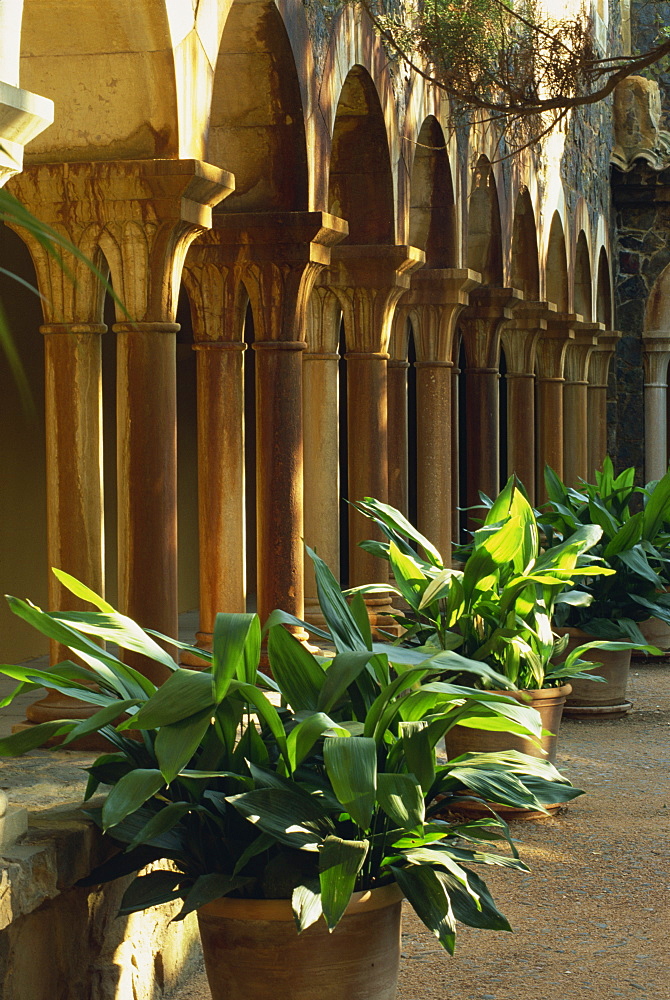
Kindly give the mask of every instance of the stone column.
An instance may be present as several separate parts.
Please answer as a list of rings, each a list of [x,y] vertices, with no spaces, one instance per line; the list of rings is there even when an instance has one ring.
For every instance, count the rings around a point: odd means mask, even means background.
[[[342,305],[347,343],[348,468],[348,490],[351,501],[370,496],[384,502],[388,500],[387,362],[392,319],[396,304],[408,287],[410,273],[424,262],[424,254],[411,246],[344,246],[334,250],[332,264],[327,281]],[[371,536],[370,523],[351,507],[349,522],[349,546],[350,586],[381,581],[388,577],[385,562],[362,550],[357,543]],[[389,609],[388,597],[382,596],[367,598],[372,624]]]
[[[668,469],[668,367],[670,360],[670,335],[659,331],[646,331],[643,335],[643,355],[645,379],[644,385],[645,445],[645,482],[660,479]]]
[[[480,274],[466,269],[425,269],[413,276],[411,289],[407,297],[416,318],[417,378],[417,498],[419,530],[439,549],[446,565],[450,563],[453,531],[452,484],[452,394],[454,338],[458,319],[469,300],[469,293],[479,284]]]
[[[608,381],[610,362],[615,352],[616,344],[621,335],[618,331],[607,331],[598,337],[597,345],[591,353],[589,371],[588,404],[588,447],[589,481],[595,482],[595,471],[601,469],[603,461],[608,452],[607,415],[607,403]]]
[[[100,244],[110,267],[114,287],[120,299],[114,331],[117,336],[117,429],[119,601],[121,610],[145,626],[171,636],[177,635],[176,349],[176,308],[184,259],[191,241],[212,223],[211,208],[234,188],[231,174],[194,160],[148,160],[92,164],[89,169],[90,196],[105,222]],[[136,654],[126,652],[123,657],[159,684],[166,676],[168,670]]]
[[[501,338],[506,358],[507,415],[507,476],[515,474],[525,487],[531,504],[535,503],[535,481],[536,477],[535,458],[535,372],[536,350],[538,339],[546,329],[546,315],[556,311],[552,302],[520,302],[513,309],[513,318],[502,327]]]
[[[256,362],[256,416],[258,613],[263,621],[277,607],[302,618],[304,612],[302,355],[307,347],[305,333],[307,303],[320,270],[329,264],[331,248],[348,234],[344,221],[321,212],[223,214],[217,217],[212,239],[219,243],[231,266],[237,268],[249,295],[254,318]]]
[[[485,287],[471,293],[469,306],[463,313],[460,321],[466,356],[466,417],[467,433],[466,502],[468,507],[478,506],[480,490],[493,498],[499,494],[500,485],[499,370],[500,336],[503,321],[512,318],[511,307],[523,297],[517,289]],[[474,525],[477,514],[470,522]]]
[[[557,313],[547,320],[547,328],[539,339],[536,351],[536,398],[537,470],[536,493],[537,503],[546,501],[546,492],[544,484],[544,466],[549,464],[559,476],[563,478],[563,420],[564,414],[563,395],[565,355],[569,341],[574,340],[574,324],[580,318],[573,314]]]
[[[234,269],[217,260],[219,247],[207,241],[211,234],[208,230],[192,245],[187,255],[183,278],[190,298],[196,358],[198,458],[199,604],[199,629],[195,640],[199,646],[210,649],[215,616],[219,612],[244,612],[246,608],[245,513],[244,471],[245,467],[244,402],[244,343],[243,334],[247,297]]]
[[[388,422],[388,503],[399,510],[407,517],[409,513],[409,451],[408,428],[409,419],[408,400],[408,372],[410,365],[407,359],[408,351],[408,339],[407,328],[409,309],[404,301],[396,307],[392,323],[392,331],[389,347],[390,356],[387,365],[387,400]]]
[[[591,354],[597,342],[597,333],[604,329],[602,324],[584,322],[575,327],[575,339],[568,344],[565,362],[564,409],[564,477],[567,484],[577,487],[580,480],[588,480],[589,469],[588,454],[588,374]]]
[[[328,289],[317,284],[310,296],[307,313],[307,349],[303,355],[304,527],[305,542],[325,561],[338,580],[340,575],[340,536],[339,379],[339,336],[341,313],[339,301]],[[320,611],[315,578],[311,560],[305,556],[305,619],[313,624],[324,625],[324,619]]]
[[[459,417],[459,378],[461,370],[456,363],[459,352],[454,344],[454,352],[451,371],[451,442],[452,516],[452,538],[455,543],[460,543],[461,506],[460,497],[460,478]]]

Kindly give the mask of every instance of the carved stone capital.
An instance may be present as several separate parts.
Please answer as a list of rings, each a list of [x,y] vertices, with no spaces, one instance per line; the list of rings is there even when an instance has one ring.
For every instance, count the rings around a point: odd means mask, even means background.
[[[563,313],[558,312],[547,317],[547,327],[538,340],[536,351],[536,372],[539,381],[564,381],[564,371],[565,359],[568,343],[575,340],[575,324],[583,320],[579,314]]]
[[[470,293],[470,305],[461,313],[460,322],[468,370],[497,371],[499,364],[500,338],[504,321],[512,318],[512,307],[524,298],[522,292],[512,288],[498,288],[486,286]]]
[[[415,332],[417,356],[418,361],[434,361],[438,362],[450,360],[453,352],[454,335],[463,309],[468,305],[470,293],[480,286],[481,277],[477,272],[467,269],[423,269],[413,275],[410,289],[403,298],[401,306],[410,305]]]

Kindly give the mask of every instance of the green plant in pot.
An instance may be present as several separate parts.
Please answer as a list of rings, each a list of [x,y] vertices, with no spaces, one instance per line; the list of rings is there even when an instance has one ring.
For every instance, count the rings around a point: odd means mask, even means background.
[[[197,910],[214,1000],[266,997],[269,983],[277,1000],[338,1000],[356,994],[379,1000],[393,1000],[399,955],[400,900],[404,894],[446,950],[453,951],[457,922],[492,929],[510,929],[476,869],[491,864],[525,871],[503,821],[449,823],[435,817],[469,788],[509,805],[541,810],[543,802],[580,795],[549,763],[518,753],[471,755],[438,765],[434,747],[456,722],[504,725],[537,739],[541,731],[536,713],[506,697],[439,681],[440,667],[392,662],[388,655],[373,650],[369,630],[334,585],[326,596],[342,605],[328,614],[339,619],[339,650],[327,657],[315,657],[275,620],[268,624],[268,652],[274,679],[258,672],[261,632],[257,615],[218,615],[211,654],[196,651],[210,662],[202,672],[177,666],[149,634],[66,574],[58,573],[62,583],[99,610],[90,612],[45,612],[25,601],[9,598],[13,612],[69,648],[86,667],[69,660],[42,671],[29,666],[1,668],[19,682],[14,694],[45,685],[99,706],[90,720],[49,722],[0,740],[0,755],[19,755],[57,736],[66,745],[93,731],[104,735],[111,747],[88,768],[87,800],[104,787],[104,799],[91,801],[90,814],[121,849],[85,881],[91,885],[140,872],[125,891],[122,914],[182,898],[178,920]],[[160,688],[94,642],[100,638],[148,656],[169,667],[170,677]],[[507,854],[490,850],[496,838],[507,844]]]
[[[670,602],[665,590],[668,573],[668,544],[667,529],[670,522],[670,473],[646,489],[634,486],[634,469],[630,468],[615,476],[611,460],[606,458],[594,484],[582,482],[578,489],[565,485],[549,466],[544,470],[548,500],[540,517],[547,553],[562,545],[564,538],[588,523],[596,523],[602,531],[600,540],[584,560],[596,557],[615,572],[610,575],[583,573],[576,591],[590,601],[557,604],[553,622],[568,635],[570,646],[587,638],[631,641],[630,647],[592,655],[602,662],[598,672],[607,679],[607,688],[597,690],[577,683],[565,709],[574,714],[621,715],[632,707],[626,696],[631,649],[639,648],[656,656],[661,652],[650,644],[640,627],[652,616],[670,623]]]
[[[579,565],[592,552],[602,536],[602,528],[592,524],[579,525],[559,544],[543,552],[536,514],[512,477],[487,510],[482,527],[475,532],[469,556],[460,570],[445,567],[438,551],[397,511],[371,498],[356,504],[357,509],[373,520],[389,541],[362,543],[367,550],[390,560],[398,593],[412,610],[397,618],[406,631],[398,642],[417,645],[424,653],[453,650],[473,661],[488,665],[511,687],[522,692],[516,697],[533,705],[543,716],[545,732],[542,749],[532,747],[528,752],[546,752],[553,760],[562,708],[570,689],[568,681],[585,679],[590,684],[593,665],[583,658],[592,648],[618,649],[623,644],[594,639],[566,651],[568,639],[553,635],[551,621],[557,605],[589,604],[590,594],[572,588],[584,575],[609,578],[614,571],[591,558],[587,566]],[[447,752],[455,754],[472,745],[472,735],[461,726],[447,737]],[[511,745],[508,733],[486,738],[486,747]],[[479,687],[497,686],[495,679],[481,675],[475,679]],[[469,681],[467,668],[459,676]]]

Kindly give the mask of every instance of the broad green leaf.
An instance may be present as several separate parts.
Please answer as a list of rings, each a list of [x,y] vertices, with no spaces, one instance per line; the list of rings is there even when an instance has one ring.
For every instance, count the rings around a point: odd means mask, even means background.
[[[303,711],[316,711],[320,692],[325,680],[325,675],[315,657],[300,643],[298,639],[286,630],[282,624],[269,629],[268,652],[271,668],[283,696],[294,712]]]
[[[99,731],[103,727],[113,722],[130,708],[139,704],[137,699],[122,701],[116,700],[111,704],[102,709],[89,718],[79,722],[64,740],[62,745],[64,746],[90,733]]]
[[[372,634],[368,612],[362,593],[358,592],[353,594],[349,605],[352,616],[356,622],[363,638],[368,649],[372,651]]]
[[[438,870],[436,874],[451,902],[455,918],[462,923],[473,927],[494,930],[511,931],[512,929],[508,921],[497,908],[485,883],[476,873],[468,871],[467,876],[468,886],[471,891],[467,891],[452,873]],[[472,897],[475,892],[477,901]]]
[[[129,723],[125,723],[122,728],[136,728],[149,730],[173,724],[208,709],[214,715],[215,704],[212,689],[212,679],[209,673],[179,667],[152,696]]]
[[[375,805],[377,783],[377,748],[374,740],[366,737],[327,737],[324,743],[324,759],[326,770],[335,795],[345,809],[360,828],[368,831]]]
[[[307,796],[285,789],[265,788],[226,797],[226,801],[248,820],[277,841],[293,848],[311,851],[317,851],[324,838],[333,832],[333,824],[320,805]]]
[[[338,652],[348,651],[358,651],[367,649],[366,642],[334,576],[324,561],[320,559],[313,550],[306,546],[307,551],[314,565],[319,603]]]
[[[603,557],[609,560],[615,555],[619,554],[623,551],[631,548],[639,542],[642,535],[642,521],[644,516],[643,512],[639,512],[625,522],[608,543],[603,552]]]
[[[265,833],[261,833],[258,837],[253,840],[237,859],[235,866],[233,870],[233,876],[241,873],[249,860],[267,851],[275,845],[275,841],[273,837]]]
[[[406,831],[414,830],[423,824],[425,817],[424,797],[421,788],[414,775],[401,773],[395,774],[380,772],[377,777],[377,801],[383,810],[395,825]]]
[[[450,899],[436,872],[430,866],[414,865],[406,868],[391,865],[391,870],[400,888],[425,926],[436,936],[442,945],[452,955],[454,951],[456,926]]]
[[[225,873],[213,872],[199,876],[185,897],[183,907],[173,919],[178,921],[182,920],[190,913],[209,903],[225,896],[247,883],[248,879],[233,876]]]
[[[338,732],[340,736],[349,737],[349,733],[340,727],[328,716],[324,713],[319,712],[310,715],[305,719],[301,721],[288,733],[287,742],[290,764],[293,771],[308,755],[317,741],[327,733]]]
[[[181,898],[182,893],[178,887],[184,880],[185,876],[180,872],[158,870],[135,878],[124,894],[117,915],[122,916]]]
[[[232,678],[249,683],[255,682],[260,653],[260,626],[258,616],[254,614],[231,613],[227,614],[219,613],[215,620],[212,644],[213,657],[211,667],[214,697],[217,703],[222,702]]]
[[[427,584],[427,578],[416,561],[411,557],[403,553],[392,540],[389,549],[389,558],[396,583],[402,595],[415,611],[421,603],[421,597]]]
[[[534,809],[545,812],[544,808],[533,793],[529,791],[519,778],[515,774],[496,772],[486,772],[481,769],[461,765],[453,767],[450,772],[451,778],[458,780],[469,790],[479,795],[486,801],[524,809]]]
[[[666,472],[662,479],[658,481],[644,509],[643,516],[643,537],[650,541],[654,541],[665,523],[670,522],[670,472]]]
[[[41,746],[52,738],[69,732],[78,724],[70,720],[56,720],[39,724],[5,737],[0,737],[0,756],[9,757],[18,757]]]
[[[92,604],[97,607],[99,611],[104,612],[115,613],[115,609],[107,601],[85,585],[69,574],[57,568],[52,567],[52,571],[61,584],[66,587],[69,591],[82,600]]]
[[[426,721],[418,721],[400,722],[399,729],[405,759],[410,772],[415,775],[425,795],[433,784],[435,776],[435,757],[434,748],[429,739]]]
[[[333,659],[326,671],[324,681],[319,694],[316,708],[320,711],[329,712],[345,694],[349,686],[357,679],[372,657],[372,652],[339,652]]]
[[[424,592],[418,607],[419,611],[436,601],[447,597],[452,586],[453,579],[458,573],[450,568],[445,568],[438,573],[429,583]]]
[[[288,751],[285,732],[277,710],[262,691],[254,685],[232,681],[230,687],[231,692],[238,693],[255,708],[262,725],[266,725],[270,729],[287,768],[290,768]]]
[[[334,929],[343,915],[348,905],[355,887],[357,877],[367,855],[369,844],[368,840],[358,841],[346,840],[333,836],[327,836],[321,845],[319,851],[319,878],[321,893],[321,906],[330,932]]]
[[[103,831],[107,831],[117,825],[130,814],[136,811],[148,800],[164,787],[166,783],[160,770],[136,768],[121,778],[111,790],[103,806],[102,813]]]
[[[133,851],[139,846],[151,841],[174,828],[183,817],[193,810],[193,803],[185,802],[173,802],[163,807],[148,820],[132,840],[126,849],[127,852]]]
[[[170,724],[161,726],[157,734],[154,745],[155,755],[166,784],[170,784],[187,765],[202,742],[211,724],[212,716],[212,708],[206,709],[186,718]]]
[[[317,921],[322,915],[322,907],[319,881],[315,879],[310,883],[297,886],[294,890],[292,896],[292,909],[298,933],[306,929]]]
[[[54,612],[50,614],[53,619],[87,634],[95,636],[100,639],[114,643],[124,649],[139,653],[166,667],[171,671],[176,670],[175,660],[130,618],[115,611],[110,612]]]
[[[400,511],[373,498],[366,497],[364,501],[357,502],[352,505],[362,513],[378,523],[380,527],[388,529],[399,536],[417,543],[423,550],[429,562],[438,567],[443,567],[443,560],[440,554],[430,541],[417,530],[404,516]]]

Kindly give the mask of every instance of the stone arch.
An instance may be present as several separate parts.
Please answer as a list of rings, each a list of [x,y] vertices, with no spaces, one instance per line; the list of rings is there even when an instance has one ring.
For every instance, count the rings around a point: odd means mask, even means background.
[[[307,156],[302,99],[292,48],[281,16],[273,3],[262,0],[247,3],[238,0],[232,4],[222,35],[216,65],[206,151],[207,161],[235,172],[236,190],[218,209],[223,212],[270,211],[299,211],[307,209],[308,197]]]
[[[574,290],[573,299],[575,312],[581,315],[589,322],[592,318],[592,283],[590,257],[588,243],[585,231],[581,230],[578,236],[575,255],[574,284]]]
[[[604,245],[600,250],[598,261],[596,292],[596,320],[604,324],[607,330],[613,329],[612,291],[609,261]]]
[[[409,234],[409,244],[424,250],[426,257],[425,268],[444,268],[455,267],[457,263],[457,231],[456,210],[451,172],[444,134],[436,118],[430,114],[424,121],[418,136],[411,175]]]
[[[178,97],[173,47],[169,18],[164,1],[141,5],[134,0],[109,0],[104,4],[72,4],[70,0],[26,0],[23,17],[21,84],[27,89],[53,99],[57,110],[54,124],[30,143],[25,162],[78,161],[175,157],[179,155]],[[87,40],[82,53],[82,39]]]
[[[333,132],[328,193],[328,211],[345,219],[349,225],[349,242],[353,244],[393,244],[395,240],[394,192],[388,140],[383,113],[377,92],[371,77],[364,67],[357,65],[352,68],[345,80],[338,103]]]
[[[514,213],[511,255],[511,286],[523,290],[526,301],[537,301],[539,297],[539,263],[535,216],[528,188],[524,186],[518,194]]]
[[[562,221],[557,210],[553,215],[549,232],[545,266],[546,284],[546,296],[549,301],[555,303],[561,312],[568,312],[568,278],[566,244]]]
[[[480,155],[474,171],[468,211],[468,241],[467,266],[480,273],[485,284],[500,286],[503,282],[503,264],[501,222],[497,187],[491,163],[485,155]]]

